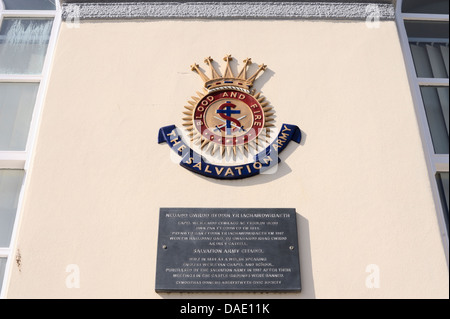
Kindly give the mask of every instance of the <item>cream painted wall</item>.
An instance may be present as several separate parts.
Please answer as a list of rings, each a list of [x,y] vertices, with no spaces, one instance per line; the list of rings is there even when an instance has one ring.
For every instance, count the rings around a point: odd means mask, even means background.
[[[232,21],[154,20],[150,21],[81,22],[80,28],[69,28],[63,23],[58,42],[23,209],[17,246],[21,255],[21,269],[13,268],[7,293],[8,298],[174,298],[241,298],[449,298],[448,271],[398,36],[394,22],[382,22],[378,29],[368,29],[364,22],[301,21]],[[303,291],[299,294],[155,294],[154,286],[159,207],[293,207],[297,208]],[[282,161],[276,174],[235,181],[216,181],[191,173],[170,160],[169,146],[157,143],[158,128],[172,124],[181,126],[183,105],[202,85],[201,79],[188,68],[194,61],[202,65],[204,57],[211,56],[222,64],[222,57],[229,52],[240,61],[249,56],[256,63],[266,63],[269,69],[255,84],[275,107],[277,124],[286,123],[299,125],[306,137],[300,146],[292,142],[281,156]],[[80,288],[66,288],[66,266],[76,264],[80,271]],[[366,267],[372,264],[379,266],[380,288],[366,288]]]

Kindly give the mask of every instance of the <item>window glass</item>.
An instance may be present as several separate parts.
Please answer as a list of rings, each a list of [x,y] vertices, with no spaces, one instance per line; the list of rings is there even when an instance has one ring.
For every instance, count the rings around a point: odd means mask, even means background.
[[[3,279],[6,266],[7,258],[5,257],[0,257],[0,291],[3,283]]]
[[[0,29],[0,73],[9,74],[41,74],[52,26],[52,19],[31,19],[5,18]]]
[[[428,42],[430,43],[422,42],[411,42],[410,47],[416,71],[417,77],[424,78],[448,78],[449,68],[449,48],[447,44]]]
[[[448,19],[449,9],[449,0],[401,0],[401,10],[407,15],[398,15],[404,24],[415,71],[414,85],[420,85],[420,91],[432,145],[426,145],[427,152],[431,157],[429,167],[436,179],[436,183],[439,193],[448,234],[449,218],[449,171],[438,164],[449,154],[449,88],[448,84],[449,72],[449,23]],[[420,121],[426,120],[420,111]],[[437,172],[438,166],[445,171]],[[404,36],[402,29],[400,36]],[[413,14],[421,14],[416,16]]]
[[[21,170],[0,169],[0,247],[9,247],[13,228],[15,219],[19,195],[25,171]]]
[[[3,0],[5,7],[5,9],[10,10],[55,10],[55,1],[59,1],[57,0]]]
[[[440,194],[442,204],[444,211],[445,218],[447,225],[447,229],[449,226],[449,173],[447,172],[442,172],[437,174],[437,178]]]
[[[417,77],[426,78],[449,78],[449,35],[448,22],[424,21],[405,21],[405,26],[410,44],[411,51],[416,71]]]
[[[431,136],[432,137],[434,149],[436,154],[449,154],[449,87],[421,87],[421,91],[426,114]]]
[[[53,25],[54,12],[44,13],[35,10],[56,10],[56,0],[0,0],[0,73],[3,79],[0,83],[0,152],[7,151],[25,151],[29,155],[26,146],[40,84],[26,75],[41,75],[43,70],[46,55]],[[5,270],[7,261],[10,256],[11,241],[17,214],[19,199],[25,174],[25,170],[9,167],[8,157],[5,163],[2,156],[2,164],[6,163],[6,168],[0,168],[0,293],[4,280]],[[23,162],[22,153],[13,153],[11,159]],[[10,84],[8,78],[12,79]]]
[[[447,39],[448,44],[449,32],[449,23],[441,21],[420,21],[422,20],[414,21],[416,20],[411,21],[407,20],[409,21],[405,21],[405,27],[407,32],[408,38],[424,38],[443,39]]]
[[[418,13],[439,14],[449,14],[449,0],[404,0],[402,4],[402,11],[409,13]]]
[[[0,83],[0,151],[24,151],[26,148],[27,139],[39,84],[37,83]]]

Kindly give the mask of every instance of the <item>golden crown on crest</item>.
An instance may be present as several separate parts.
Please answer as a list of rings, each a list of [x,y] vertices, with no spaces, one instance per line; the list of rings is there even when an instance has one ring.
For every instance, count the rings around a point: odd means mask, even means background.
[[[210,57],[205,58],[204,62],[209,66],[211,74],[211,78],[206,75],[200,68],[198,64],[194,63],[191,67],[191,70],[197,72],[203,81],[204,83],[204,87],[209,91],[213,91],[227,87],[233,87],[233,88],[244,92],[249,93],[252,86],[261,71],[264,71],[268,66],[264,64],[260,64],[256,72],[248,78],[247,76],[248,66],[252,64],[251,58],[247,58],[243,60],[244,64],[242,68],[237,76],[234,75],[229,62],[233,59],[228,53],[223,59],[226,63],[225,71],[222,77],[219,74],[212,64],[213,59]]]

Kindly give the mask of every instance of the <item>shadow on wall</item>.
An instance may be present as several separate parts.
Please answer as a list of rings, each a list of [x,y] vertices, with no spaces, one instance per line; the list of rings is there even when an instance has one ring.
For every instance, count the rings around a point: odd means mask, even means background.
[[[285,161],[288,158],[294,153],[299,146],[300,145],[292,141],[287,146],[282,153],[279,154],[279,157],[282,161],[274,167],[264,173],[248,178],[232,180],[221,180],[203,176],[198,174],[194,174],[197,178],[201,178],[213,183],[218,184],[225,186],[243,187],[269,183],[275,180],[283,177],[292,172],[291,168],[289,166]],[[304,146],[306,141],[307,135],[303,130],[301,130],[302,138],[300,146]]]
[[[298,213],[297,214],[297,224],[299,243],[300,267],[301,279],[302,291],[298,297],[308,299],[316,299],[313,274],[312,268],[311,245],[310,240],[309,221]]]

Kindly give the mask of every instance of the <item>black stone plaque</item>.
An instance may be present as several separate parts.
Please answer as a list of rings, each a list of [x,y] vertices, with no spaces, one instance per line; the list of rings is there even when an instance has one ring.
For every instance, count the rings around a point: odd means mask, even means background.
[[[161,292],[301,292],[301,287],[297,229],[295,209],[271,208],[161,208],[160,213],[155,291]]]

